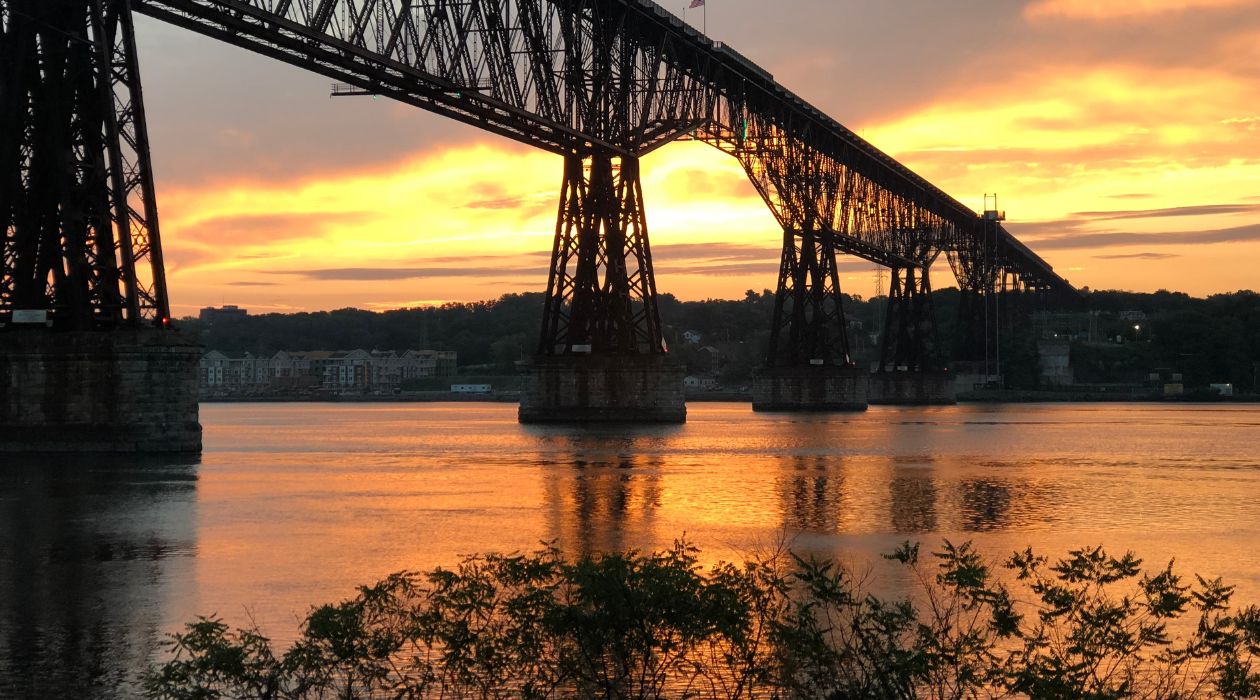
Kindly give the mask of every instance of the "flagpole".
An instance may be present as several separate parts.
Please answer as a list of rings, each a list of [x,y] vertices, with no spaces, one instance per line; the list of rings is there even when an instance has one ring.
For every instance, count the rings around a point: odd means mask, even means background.
[[[708,4],[701,0],[690,0],[689,4],[687,0],[683,0],[683,24],[687,23],[687,10],[699,6],[702,18],[701,22],[702,29],[702,33],[708,37]]]

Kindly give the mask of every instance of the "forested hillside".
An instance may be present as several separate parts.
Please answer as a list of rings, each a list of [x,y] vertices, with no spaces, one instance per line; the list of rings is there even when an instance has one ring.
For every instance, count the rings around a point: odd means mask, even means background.
[[[1197,299],[1181,293],[1085,292],[1083,305],[1070,319],[1076,326],[1072,351],[1078,382],[1142,382],[1150,371],[1163,368],[1184,374],[1188,387],[1216,382],[1231,382],[1242,391],[1254,391],[1260,354],[1260,295],[1249,291]],[[542,305],[542,294],[508,294],[496,300],[379,313],[353,309],[309,313],[256,315],[207,324],[186,318],[182,326],[195,334],[208,349],[269,355],[279,350],[353,349],[382,350],[431,349],[458,351],[460,366],[482,371],[511,372],[537,349]],[[694,372],[708,372],[729,384],[743,382],[762,361],[774,305],[772,293],[750,291],[740,300],[681,301],[665,293],[659,303],[670,349]],[[1012,386],[1029,386],[1037,382],[1035,341],[1048,327],[1027,320],[1003,337],[1005,371]],[[846,298],[853,354],[859,363],[873,360],[886,299]],[[959,293],[950,287],[934,294],[939,349],[948,358],[955,346]],[[684,332],[700,338],[696,344],[684,341]]]

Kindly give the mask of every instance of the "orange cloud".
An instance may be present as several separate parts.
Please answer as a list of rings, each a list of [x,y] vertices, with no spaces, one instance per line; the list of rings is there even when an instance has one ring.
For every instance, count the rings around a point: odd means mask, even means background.
[[[555,156],[514,146],[482,144],[415,156],[385,168],[318,176],[296,181],[242,181],[160,191],[165,244],[173,263],[169,271],[177,312],[188,313],[205,304],[236,303],[260,309],[381,308],[410,303],[403,300],[479,300],[510,292],[544,289],[563,163]],[[741,296],[744,290],[774,285],[780,232],[737,161],[701,143],[680,143],[658,151],[644,161],[643,174],[650,235],[657,257],[660,288],[688,298]]]
[[[1166,207],[1240,201],[1255,192],[1260,181],[1260,135],[1245,128],[1255,104],[1260,103],[1260,86],[1241,79],[1207,71],[1156,71],[1115,65],[1087,70],[1055,69],[1012,77],[1009,82],[962,93],[870,131],[873,141],[906,161],[965,202],[995,188],[1007,193],[1008,210],[1025,219],[1059,218],[1072,211],[1108,209],[1114,196],[1142,192]],[[1002,95],[1002,101],[994,103],[985,96]]]
[[[1058,19],[1109,20],[1208,9],[1254,5],[1256,0],[1037,0],[1025,7],[1024,14],[1029,20]]]
[[[1163,286],[1201,294],[1255,286],[1251,273],[1230,261],[1258,254],[1260,214],[1252,198],[1260,188],[1260,130],[1252,130],[1260,85],[1241,76],[1205,69],[1160,70],[1128,64],[1084,67],[1060,66],[1008,77],[1006,82],[963,90],[890,123],[869,129],[872,140],[963,201],[978,204],[982,193],[998,191],[1012,230],[1078,285],[1155,290]]]

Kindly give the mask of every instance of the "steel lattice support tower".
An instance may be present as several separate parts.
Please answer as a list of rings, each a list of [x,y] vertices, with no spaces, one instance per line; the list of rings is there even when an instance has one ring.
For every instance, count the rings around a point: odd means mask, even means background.
[[[775,307],[766,363],[768,367],[792,367],[817,363],[832,366],[848,366],[852,364],[834,247],[828,244],[817,230],[807,228],[800,231],[786,230],[776,293]]]
[[[129,0],[0,0],[4,39],[0,46],[0,174],[0,220],[4,235],[0,242],[0,312],[46,309],[54,327],[81,329],[142,324],[166,325],[169,314],[146,125]]]
[[[958,250],[949,252],[948,259],[960,289],[958,324],[953,358],[957,361],[985,364],[985,370],[988,374],[997,351],[996,325],[998,321],[998,283],[1001,272],[995,246],[998,228],[994,222],[983,221],[978,224],[979,231],[968,239],[970,245],[960,246]]]
[[[879,372],[901,371],[920,372],[939,370],[940,360],[935,341],[936,326],[931,294],[929,267],[914,267],[892,268],[887,311],[881,349]]]
[[[768,135],[763,139],[746,138],[736,143],[719,143],[719,147],[738,157],[759,193],[783,228],[783,242],[773,318],[765,365],[769,368],[812,366],[847,367],[852,365],[847,326],[837,264],[836,234],[833,226],[841,205],[842,169],[819,153],[791,140]],[[747,136],[759,135],[759,127],[750,124]]]
[[[553,356],[580,353],[653,355],[665,352],[660,322],[638,163],[638,158],[597,155],[585,158],[569,155],[566,160],[539,350],[540,355]]]

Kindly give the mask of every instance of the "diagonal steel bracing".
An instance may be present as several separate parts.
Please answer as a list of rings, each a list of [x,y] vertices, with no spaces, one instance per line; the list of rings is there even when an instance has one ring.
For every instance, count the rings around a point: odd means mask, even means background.
[[[83,329],[121,324],[168,323],[169,312],[131,13],[126,4],[115,0],[6,0],[0,4],[0,108],[0,225],[4,234],[0,241],[0,312],[31,310],[47,313],[54,325]]]
[[[798,141],[787,139],[763,139],[755,147],[749,142],[731,150],[744,166],[751,180],[782,226],[784,234],[774,313],[766,360],[768,367],[791,367],[803,365],[848,366],[852,364],[837,265],[837,235],[833,227],[839,207],[842,187],[833,161],[821,157]]]
[[[878,371],[882,373],[893,371],[923,372],[941,369],[942,359],[936,346],[936,323],[932,305],[929,267],[892,268],[887,312],[884,326]]]
[[[606,354],[655,354],[665,352],[657,304],[637,158],[596,156],[587,159],[571,155],[566,161],[539,351],[539,355]]]

